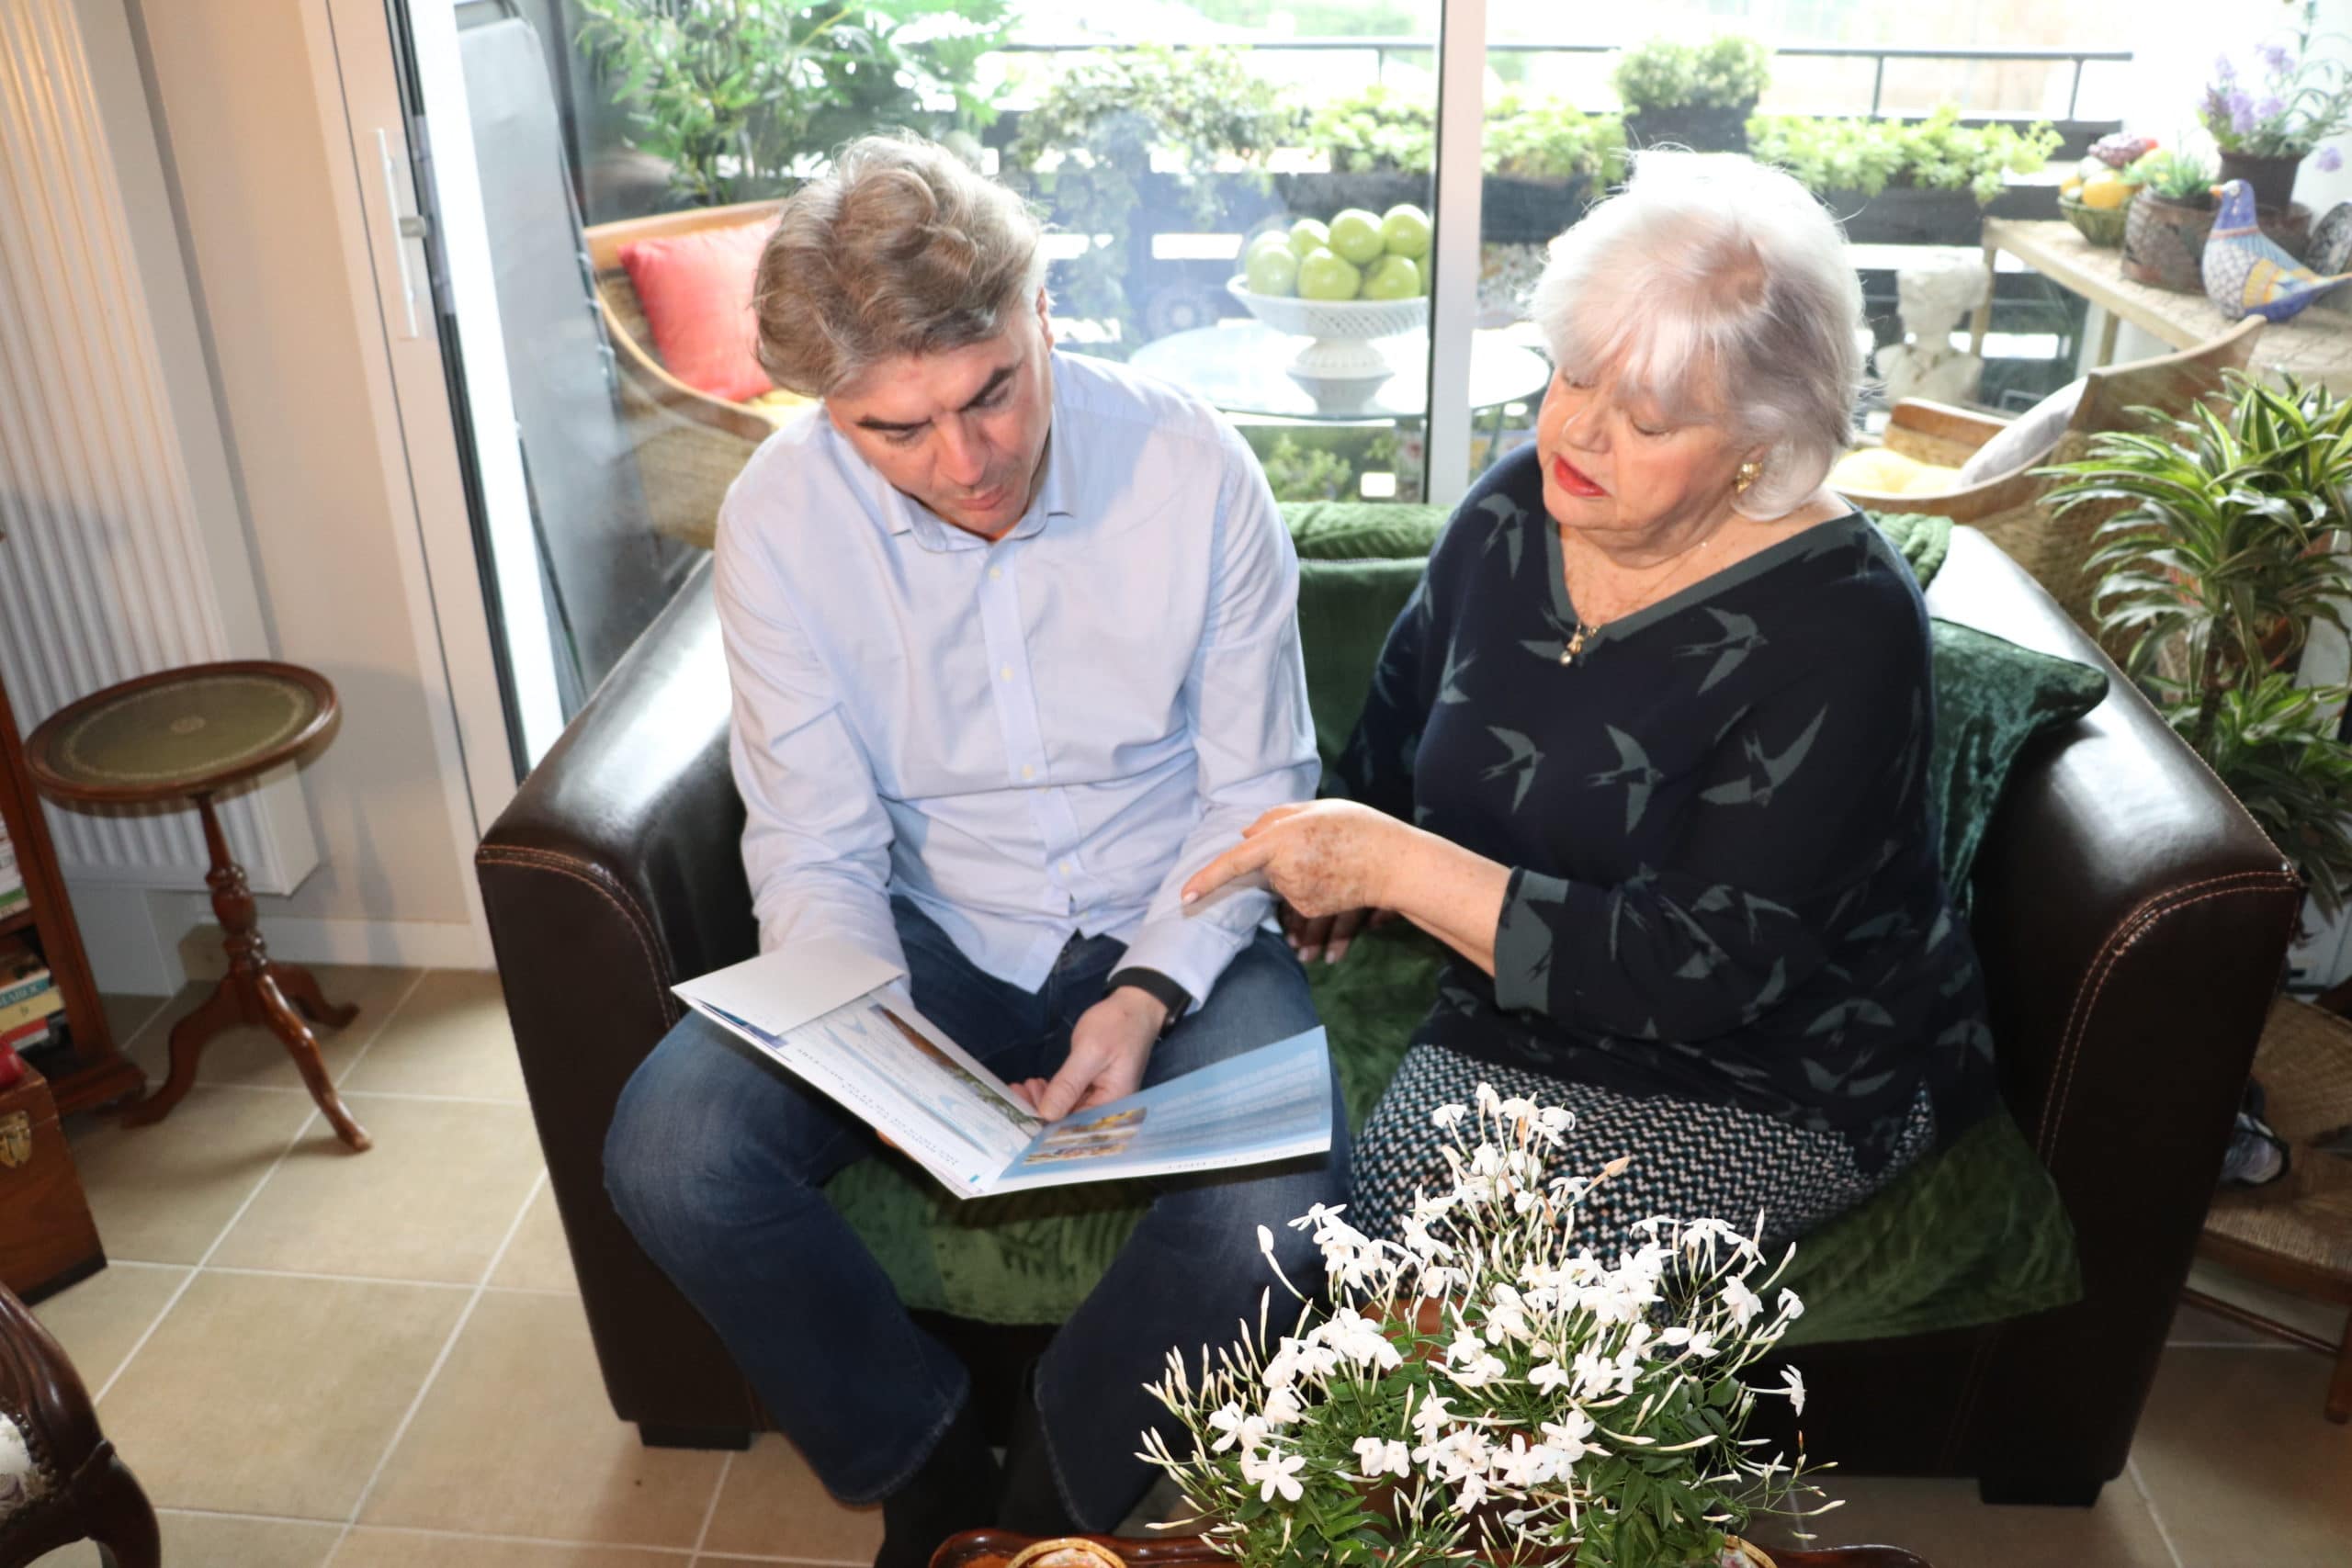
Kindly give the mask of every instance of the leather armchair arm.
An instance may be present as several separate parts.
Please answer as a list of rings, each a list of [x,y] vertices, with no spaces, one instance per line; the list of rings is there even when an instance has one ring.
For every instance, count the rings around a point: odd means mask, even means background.
[[[2112,666],[2113,692],[2098,710],[2021,761],[1984,842],[1975,876],[1972,929],[1986,974],[2005,1099],[2056,1180],[2075,1230],[2086,1299],[2041,1333],[1991,1335],[1977,1359],[1980,1376],[2000,1340],[2010,1339],[1999,1387],[2013,1394],[2040,1383],[2078,1412],[2137,1411],[2195,1245],[2238,1100],[2301,908],[2301,890],[2279,853],[2224,787]],[[1931,610],[2045,652],[2105,662],[2064,612],[1981,535],[1962,527],[1928,597]],[[1996,1394],[1955,1438],[1981,1449],[1978,1472],[2030,1470],[2042,1455],[2082,1454],[2086,1438],[2042,1411],[2001,1410]],[[2132,1427],[2127,1421],[2099,1438],[2120,1472]]]
[[[653,1425],[711,1425],[715,1409],[740,1411],[740,1426],[758,1426],[748,1390],[714,1336],[638,1248],[605,1197],[601,1145],[628,1077],[682,1013],[670,985],[756,953],[757,934],[739,847],[744,815],[727,762],[729,691],[706,562],[591,698],[484,838],[475,860],[510,1018],[538,1132],[614,1404],[624,1417]],[[633,1340],[636,1353],[609,1353]]]

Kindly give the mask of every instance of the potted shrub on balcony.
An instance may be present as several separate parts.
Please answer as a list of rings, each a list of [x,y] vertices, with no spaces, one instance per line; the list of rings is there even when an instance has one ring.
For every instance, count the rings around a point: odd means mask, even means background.
[[[1352,207],[1380,213],[1399,203],[1428,204],[1435,146],[1435,110],[1432,97],[1375,84],[1359,92],[1328,101],[1308,115],[1302,138],[1307,149],[1326,155],[1330,171],[1277,175],[1275,187],[1291,213],[1321,217]]]
[[[1611,76],[1623,107],[1625,137],[1633,147],[1676,145],[1703,152],[1747,152],[1747,123],[1770,79],[1770,52],[1753,39],[1724,35],[1701,45],[1688,45],[1662,36],[1626,51]]]
[[[2335,737],[2344,690],[2299,686],[2294,669],[2314,626],[2346,628],[2345,601],[2352,592],[2352,556],[2345,553],[2352,520],[2352,402],[2289,377],[2276,389],[2233,371],[2226,402],[2136,432],[2096,435],[2086,459],[2044,470],[2066,480],[2051,497],[2060,511],[2098,502],[2121,508],[2101,526],[2086,569],[2099,576],[2096,603],[2103,634],[2184,739],[2203,757],[2301,874],[2322,916],[2332,920],[2352,895],[2352,748]]]
[[[859,134],[899,128],[935,136],[985,127],[995,116],[994,100],[976,86],[977,64],[1008,39],[1010,0],[958,0],[944,22],[933,0],[733,0],[729,5],[678,4],[673,0],[579,0],[586,17],[578,37],[614,99],[629,114],[632,147],[668,163],[673,194],[685,206],[718,206],[783,194],[792,188],[802,162]]]
[[[1508,92],[1497,100],[1487,118],[1483,156],[1487,175],[1482,212],[1483,239],[1493,243],[1544,243],[1574,223],[1607,186],[1622,176],[1625,142],[1622,121],[1611,116],[1584,114],[1563,98],[1530,98]]]
[[[1749,124],[1752,155],[1784,168],[1846,218],[1849,237],[1858,243],[1971,243],[1978,238],[1984,211],[2007,190],[2007,175],[2039,171],[2060,144],[2059,132],[2045,123],[2022,131],[2007,125],[1963,126],[1951,105],[1918,121],[1758,115]]]

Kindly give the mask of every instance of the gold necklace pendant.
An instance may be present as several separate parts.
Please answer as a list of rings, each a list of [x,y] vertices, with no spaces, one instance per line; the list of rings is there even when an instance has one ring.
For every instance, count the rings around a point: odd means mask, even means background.
[[[1570,665],[1581,653],[1589,637],[1585,626],[1579,625],[1564,646],[1560,660],[1563,666]]]

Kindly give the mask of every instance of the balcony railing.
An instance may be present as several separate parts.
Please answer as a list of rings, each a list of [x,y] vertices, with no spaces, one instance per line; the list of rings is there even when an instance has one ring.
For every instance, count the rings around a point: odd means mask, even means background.
[[[1869,116],[1881,116],[1887,62],[1925,60],[2002,63],[2071,63],[2073,69],[2064,119],[2076,119],[2085,69],[2089,63],[2130,63],[2135,57],[2130,50],[1976,48],[1950,46],[1839,45],[1791,44],[1774,48],[1774,54],[1786,57],[1868,60],[1874,62]],[[1173,48],[1221,48],[1270,52],[1369,52],[1374,57],[1374,80],[1383,78],[1391,55],[1434,53],[1436,39],[1393,36],[1336,37],[1234,39],[1176,43]],[[1621,44],[1581,41],[1488,41],[1489,53],[1540,54],[1601,54],[1619,51]],[[1037,41],[1008,42],[1003,52],[1044,54],[1115,51],[1122,46],[1099,41]]]

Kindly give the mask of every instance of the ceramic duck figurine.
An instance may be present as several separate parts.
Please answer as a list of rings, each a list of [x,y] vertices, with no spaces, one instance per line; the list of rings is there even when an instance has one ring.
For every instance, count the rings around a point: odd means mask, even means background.
[[[2319,296],[2352,279],[2352,273],[2322,276],[2299,262],[2259,231],[2252,189],[2245,181],[2232,180],[2215,188],[2221,199],[2220,211],[2202,254],[2201,274],[2208,296],[2231,321],[2256,314],[2280,322],[2297,314]]]

